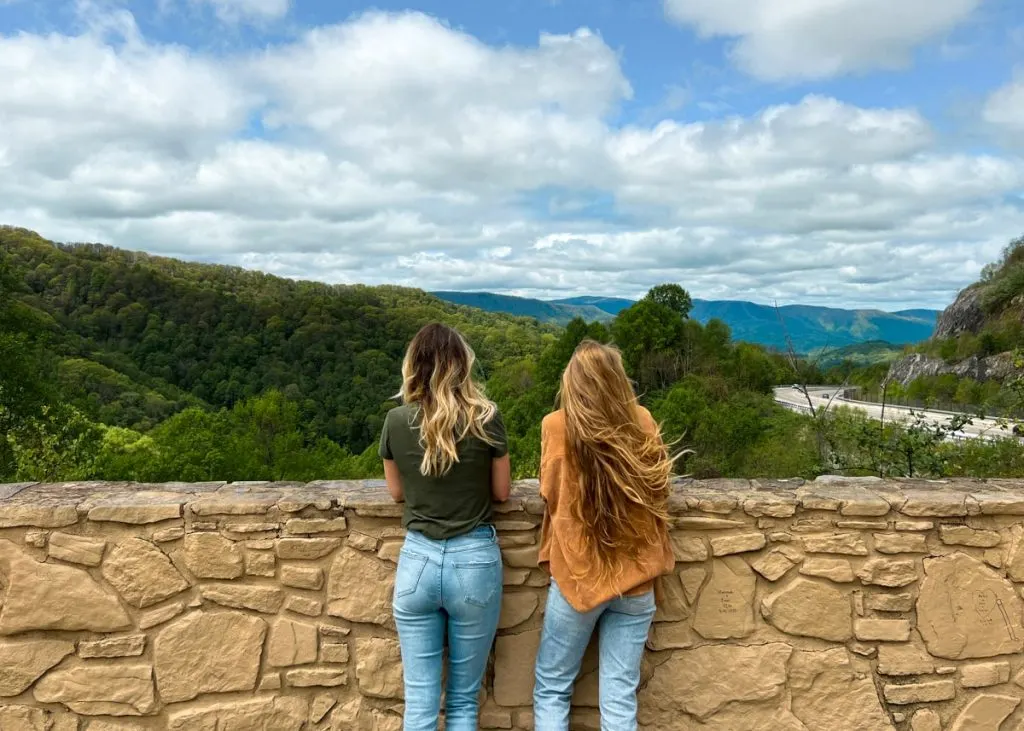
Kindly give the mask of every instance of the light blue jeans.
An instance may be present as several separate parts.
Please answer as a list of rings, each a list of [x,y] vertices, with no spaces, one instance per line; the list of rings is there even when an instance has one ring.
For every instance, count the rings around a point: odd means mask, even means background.
[[[409,531],[399,557],[393,602],[404,672],[405,702],[404,731],[437,731],[439,718],[445,638],[448,643],[448,669],[446,691],[446,731],[477,731],[480,687],[496,631],[501,609],[503,576],[501,556],[493,526],[479,527],[464,535],[440,541],[432,540],[415,531]]]
[[[534,697],[535,731],[565,731],[569,729],[570,701],[583,657],[595,627],[599,633],[599,700],[602,731],[635,731],[637,727],[637,692],[644,648],[656,608],[653,590],[639,596],[613,599],[586,613],[577,612],[567,601],[552,580],[549,590],[541,642],[536,663]]]

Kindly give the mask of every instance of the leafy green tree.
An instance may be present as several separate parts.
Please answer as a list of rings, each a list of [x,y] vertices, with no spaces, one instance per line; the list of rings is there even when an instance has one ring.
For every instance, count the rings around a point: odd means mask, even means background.
[[[46,332],[46,320],[20,301],[17,295],[22,289],[7,257],[0,251],[0,365],[0,470],[0,479],[15,469],[15,460],[10,441],[6,437],[25,427],[37,428],[40,419],[44,419],[42,409],[52,396],[51,384],[52,362],[39,342],[39,335]]]
[[[154,470],[156,474],[153,480],[162,481],[176,480],[192,482],[233,479],[247,479],[228,471],[228,458],[225,452],[229,430],[229,420],[226,412],[211,412],[194,406],[172,416],[153,430],[150,435],[157,446]]]
[[[626,366],[643,388],[663,388],[671,383],[682,369],[683,363],[681,349],[685,333],[684,320],[678,312],[667,305],[650,299],[644,299],[621,311],[612,324],[611,331],[615,344],[621,349]]]
[[[72,407],[65,404],[41,406],[40,416],[27,418],[17,429],[7,434],[7,441],[13,457],[14,467],[15,480],[38,481],[81,480],[90,478],[94,473],[94,463],[103,439],[103,429]]]
[[[90,476],[95,479],[108,480],[128,480],[142,482],[152,481],[158,477],[155,467],[159,459],[158,446],[151,436],[121,427],[103,427],[102,437]]]
[[[692,298],[688,292],[678,284],[666,283],[654,287],[646,294],[645,299],[667,307],[684,319],[688,318],[693,306]]]

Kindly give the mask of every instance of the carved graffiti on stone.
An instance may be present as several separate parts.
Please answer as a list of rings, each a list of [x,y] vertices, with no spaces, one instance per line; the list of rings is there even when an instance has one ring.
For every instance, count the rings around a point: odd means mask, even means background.
[[[932,656],[953,659],[977,658],[1020,652],[1024,647],[1024,629],[1021,624],[1021,601],[1008,581],[977,559],[959,552],[952,555],[925,561],[925,578],[917,603],[920,632]]]
[[[752,570],[741,557],[727,557],[714,560],[711,578],[702,591],[698,600],[693,625],[693,629],[706,639],[721,639],[745,637],[754,631],[753,603],[757,580]]]

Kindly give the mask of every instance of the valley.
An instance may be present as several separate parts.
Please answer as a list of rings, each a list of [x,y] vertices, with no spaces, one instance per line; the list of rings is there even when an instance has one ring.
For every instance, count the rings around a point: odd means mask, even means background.
[[[297,281],[233,267],[184,262],[95,244],[56,244],[22,228],[0,227],[0,428],[0,478],[10,481],[98,479],[160,481],[353,479],[380,475],[375,439],[399,385],[399,366],[408,340],[424,323],[441,320],[460,329],[479,353],[479,377],[504,414],[516,477],[533,477],[538,471],[540,421],[556,404],[560,374],[577,344],[586,337],[618,345],[643,402],[661,423],[667,439],[694,452],[679,462],[681,471],[699,477],[848,474],[987,475],[1024,473],[1024,449],[1013,440],[949,441],[959,426],[891,420],[880,431],[866,415],[842,409],[820,423],[780,406],[779,383],[850,384],[867,401],[905,348],[856,337],[892,326],[923,332],[930,313],[880,313],[800,307],[780,308],[788,333],[806,348],[825,336],[856,341],[793,360],[778,346],[755,343],[742,336],[779,319],[774,308],[748,303],[712,303],[693,300],[679,284],[659,284],[638,301],[595,297],[543,304],[549,317],[537,319],[536,303],[491,294],[476,308],[480,295],[433,294],[413,289]],[[1019,408],[1015,379],[988,380],[983,394],[1010,413]],[[889,398],[916,396],[927,379],[917,378]],[[931,339],[915,347],[920,358],[946,346]],[[977,335],[958,334],[957,348],[965,348],[988,332]],[[562,326],[550,320],[574,315]]]

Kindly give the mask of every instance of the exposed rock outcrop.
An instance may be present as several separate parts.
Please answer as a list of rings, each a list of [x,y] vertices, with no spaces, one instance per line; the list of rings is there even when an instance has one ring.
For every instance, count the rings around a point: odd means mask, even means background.
[[[966,332],[977,333],[985,323],[986,314],[982,304],[983,291],[980,287],[974,286],[961,291],[954,302],[943,311],[937,320],[933,338],[938,339],[951,338]]]
[[[972,356],[956,363],[948,363],[942,359],[914,352],[893,363],[889,371],[889,380],[906,386],[917,378],[953,374],[960,378],[970,378],[979,382],[990,380],[1002,381],[1016,372],[1012,354],[1004,353],[987,357]]]

